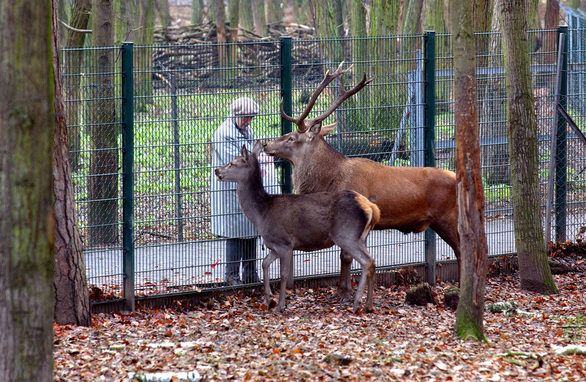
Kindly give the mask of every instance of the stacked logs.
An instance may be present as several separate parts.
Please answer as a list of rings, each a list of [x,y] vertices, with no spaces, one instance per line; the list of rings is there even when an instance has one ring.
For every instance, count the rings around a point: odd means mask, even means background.
[[[313,38],[313,28],[297,24],[286,26],[281,23],[273,23],[268,26],[269,37],[261,37],[250,31],[239,28],[239,42],[233,44],[217,45],[216,28],[214,22],[201,25],[176,26],[155,29],[155,46],[152,54],[155,86],[167,86],[171,72],[178,88],[195,88],[249,87],[278,85],[280,73],[280,36],[289,36],[299,40]],[[294,45],[292,55],[294,76],[307,83],[321,80],[324,70],[320,53],[321,49],[317,41],[307,40]],[[220,65],[219,56],[229,57],[234,48],[236,52],[237,63]],[[162,80],[158,85],[155,80]]]

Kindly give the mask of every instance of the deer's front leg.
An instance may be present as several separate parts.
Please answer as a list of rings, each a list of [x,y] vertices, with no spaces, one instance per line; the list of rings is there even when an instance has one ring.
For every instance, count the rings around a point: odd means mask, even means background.
[[[290,266],[291,262],[290,259],[293,255],[293,251],[291,250],[284,255],[280,255],[280,278],[281,276],[280,285],[280,292],[279,301],[277,306],[275,310],[276,313],[281,313],[284,307],[284,300],[285,302],[287,284],[290,272]]]

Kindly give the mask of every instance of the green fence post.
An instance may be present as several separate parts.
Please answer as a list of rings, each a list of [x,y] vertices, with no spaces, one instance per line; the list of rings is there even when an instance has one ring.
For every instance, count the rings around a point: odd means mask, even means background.
[[[555,219],[556,241],[562,242],[566,241],[567,205],[566,195],[567,191],[567,122],[558,112],[557,129],[556,168],[555,173]],[[567,94],[568,48],[568,43],[569,39],[567,26],[558,27],[558,42],[560,34],[565,34],[561,70],[560,105],[567,111]]]
[[[133,68],[133,43],[125,41],[122,45],[122,150],[122,196],[123,224],[122,228],[123,244],[123,290],[125,302],[125,308],[130,311],[134,311],[135,307],[135,296],[134,292],[135,278],[134,248],[133,231],[134,218],[133,209],[133,185],[134,139],[133,122],[134,124],[134,108],[133,97],[134,93]]]
[[[284,36],[280,38],[280,73],[281,99],[283,103],[283,109],[286,114],[292,115],[292,39],[288,36]],[[292,193],[292,170],[291,165],[288,161],[283,161],[282,171],[283,189],[283,193]],[[292,127],[291,122],[281,118],[281,134],[283,135],[292,131]]]
[[[424,100],[425,104],[424,111],[424,165],[427,167],[435,167],[434,145],[435,137],[435,36],[435,32],[431,31],[424,33],[424,82]],[[436,277],[435,273],[436,267],[436,233],[430,228],[425,231],[425,250],[426,272],[426,280],[430,285],[434,285]]]

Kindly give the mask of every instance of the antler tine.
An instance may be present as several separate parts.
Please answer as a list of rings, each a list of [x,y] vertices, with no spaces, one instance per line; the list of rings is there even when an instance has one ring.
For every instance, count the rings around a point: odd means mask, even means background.
[[[352,69],[353,65],[351,65],[346,69],[342,69],[345,62],[343,60],[332,74],[329,69],[326,72],[323,79],[319,85],[314,92],[302,114],[297,118],[295,123],[298,125],[308,116],[312,109],[319,96],[332,80],[343,75],[345,73]]]
[[[286,120],[293,123],[297,123],[297,119],[294,118],[288,115],[284,112],[283,104],[283,100],[281,97],[280,106],[280,112],[282,117]]]
[[[313,119],[319,121],[323,121],[341,105],[344,101],[350,97],[355,94],[369,83],[375,79],[373,78],[367,80],[366,73],[364,73],[362,80],[356,85],[347,92],[344,88],[343,81],[343,77],[339,77],[340,86],[339,89],[339,94],[335,100],[325,112],[319,116]]]

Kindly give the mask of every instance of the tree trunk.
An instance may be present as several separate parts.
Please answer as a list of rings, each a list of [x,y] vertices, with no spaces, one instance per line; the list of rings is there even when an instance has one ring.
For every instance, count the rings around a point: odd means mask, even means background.
[[[75,213],[75,204],[71,171],[68,153],[68,138],[63,99],[63,90],[59,58],[58,29],[58,21],[55,6],[57,0],[53,0],[53,69],[55,84],[55,93],[54,103],[56,127],[54,139],[54,153],[53,162],[55,230],[55,270],[54,274],[55,302],[54,314],[57,324],[72,324],[86,326],[90,326],[91,322],[89,297],[82,243]]]
[[[93,85],[93,101],[87,108],[91,111],[89,127],[90,145],[91,150],[88,186],[88,207],[89,241],[90,246],[113,245],[119,242],[118,231],[118,127],[116,123],[116,108],[114,102],[114,79],[112,75],[114,71],[114,58],[112,49],[96,49],[93,54],[93,63],[96,74]],[[112,14],[112,0],[93,0],[92,14],[93,22],[92,32],[93,47],[109,47],[113,45]]]
[[[547,0],[544,21],[544,28],[548,31],[542,32],[542,52],[551,52],[556,50],[557,42],[557,33],[556,29],[560,19],[560,5],[558,0]],[[556,54],[544,54],[539,56],[540,58],[540,62],[544,64],[556,64]]]
[[[55,119],[53,113],[53,94],[51,1],[31,2],[2,1],[0,5],[0,90],[0,199],[0,381],[51,381],[53,377],[53,277],[54,261],[53,252],[54,230],[52,165]]]
[[[542,228],[538,171],[537,128],[531,82],[528,48],[526,10],[527,2],[518,0],[497,0],[498,12],[502,15],[500,21],[503,38],[503,48],[505,59],[505,70],[507,78],[507,102],[508,106],[507,127],[512,173],[512,195],[515,238],[522,289],[548,294],[557,292],[548,262]]]
[[[460,271],[460,296],[456,316],[456,332],[459,337],[486,340],[483,329],[483,320],[485,285],[488,262],[488,250],[484,228],[484,197],[480,167],[480,156],[477,113],[475,44],[472,3],[452,0],[451,4],[454,50],[454,86],[456,137],[456,172],[457,176],[459,213],[458,220],[458,231],[460,239],[461,258]]]
[[[428,0],[424,1],[423,8],[423,29],[426,31],[434,31],[439,34],[440,33],[446,33],[446,26],[444,13],[443,0]]]
[[[485,79],[481,108],[481,137],[488,140],[495,140],[500,139],[506,136],[506,124],[502,121],[505,114],[505,106],[503,100],[505,96],[505,90],[502,83],[502,78],[497,75],[492,75]],[[484,176],[488,185],[506,184],[510,184],[509,155],[507,145],[503,144],[491,144],[483,147],[482,161],[484,170]],[[500,55],[500,45],[501,35],[494,33],[490,35],[488,48],[483,55],[488,56],[487,67],[494,69],[502,66],[502,59]],[[492,24],[491,31],[500,31],[499,20],[500,16],[496,7],[493,8]]]
[[[156,0],[156,7],[159,14],[159,18],[162,25],[164,29],[171,25],[171,18],[170,11],[169,0]]]
[[[240,26],[245,29],[249,31],[253,31],[254,27],[253,15],[252,6],[252,0],[241,0],[240,9]]]
[[[80,102],[75,101],[70,103],[68,110],[67,120],[70,127],[68,136],[71,168],[75,171],[79,168],[79,159],[81,147],[81,135]],[[68,98],[72,100],[77,100],[82,99],[81,94],[81,77],[80,72],[83,65],[83,51],[75,49],[66,53],[70,76],[67,81],[66,92]],[[87,30],[91,11],[91,0],[73,0],[69,25],[77,30]],[[85,42],[86,34],[67,29],[66,33],[65,48],[82,48]]]
[[[273,0],[264,0],[265,14],[265,18],[266,24],[278,22],[283,19],[283,13],[280,7],[280,2]]]
[[[204,4],[203,0],[192,0],[191,22],[192,25],[199,25],[203,23],[204,19]]]
[[[230,35],[230,41],[235,44],[238,40],[239,12],[239,6],[240,0],[229,0],[229,13]],[[237,45],[230,45],[230,57],[231,63],[236,63],[237,51]]]
[[[560,10],[560,5],[558,0],[547,0],[546,5],[545,17],[544,24],[545,29],[554,29],[558,26]],[[556,36],[555,32],[553,35]]]
[[[227,64],[226,45],[227,39],[225,27],[225,9],[223,0],[213,0],[213,7],[216,20],[216,31],[218,47],[218,59],[220,67],[226,67],[228,63]]]
[[[135,77],[135,110],[138,112],[143,112],[148,110],[148,105],[153,104],[152,97],[153,90],[152,79],[152,50],[147,48],[145,49],[136,49],[134,55],[135,68],[141,69]],[[142,0],[137,2],[138,8],[136,13],[135,11],[136,18],[134,22],[134,27],[136,31],[134,41],[138,44],[145,46],[150,46],[154,43],[155,0]]]
[[[252,6],[252,12],[254,25],[254,29],[256,34],[263,37],[267,35],[267,29],[265,15],[264,4],[264,0],[251,0]]]
[[[366,26],[366,11],[364,1],[360,0],[350,0],[349,7],[349,11],[352,16],[350,19],[350,33],[352,37],[367,37]],[[367,64],[368,56],[367,45],[368,39],[359,39],[352,42],[352,61],[354,64],[354,77],[357,81],[361,80],[364,73],[370,76],[369,64]],[[353,130],[366,130],[370,125],[372,118],[372,113],[368,113],[364,114],[355,110],[349,110],[345,115],[347,122],[347,127]],[[352,101],[346,104],[351,109],[358,108],[358,110],[369,110],[370,91],[360,92],[354,96]]]
[[[418,33],[420,30],[421,13],[422,9],[423,0],[408,0],[408,4],[405,17],[404,24],[402,30],[402,34],[410,35]]]

